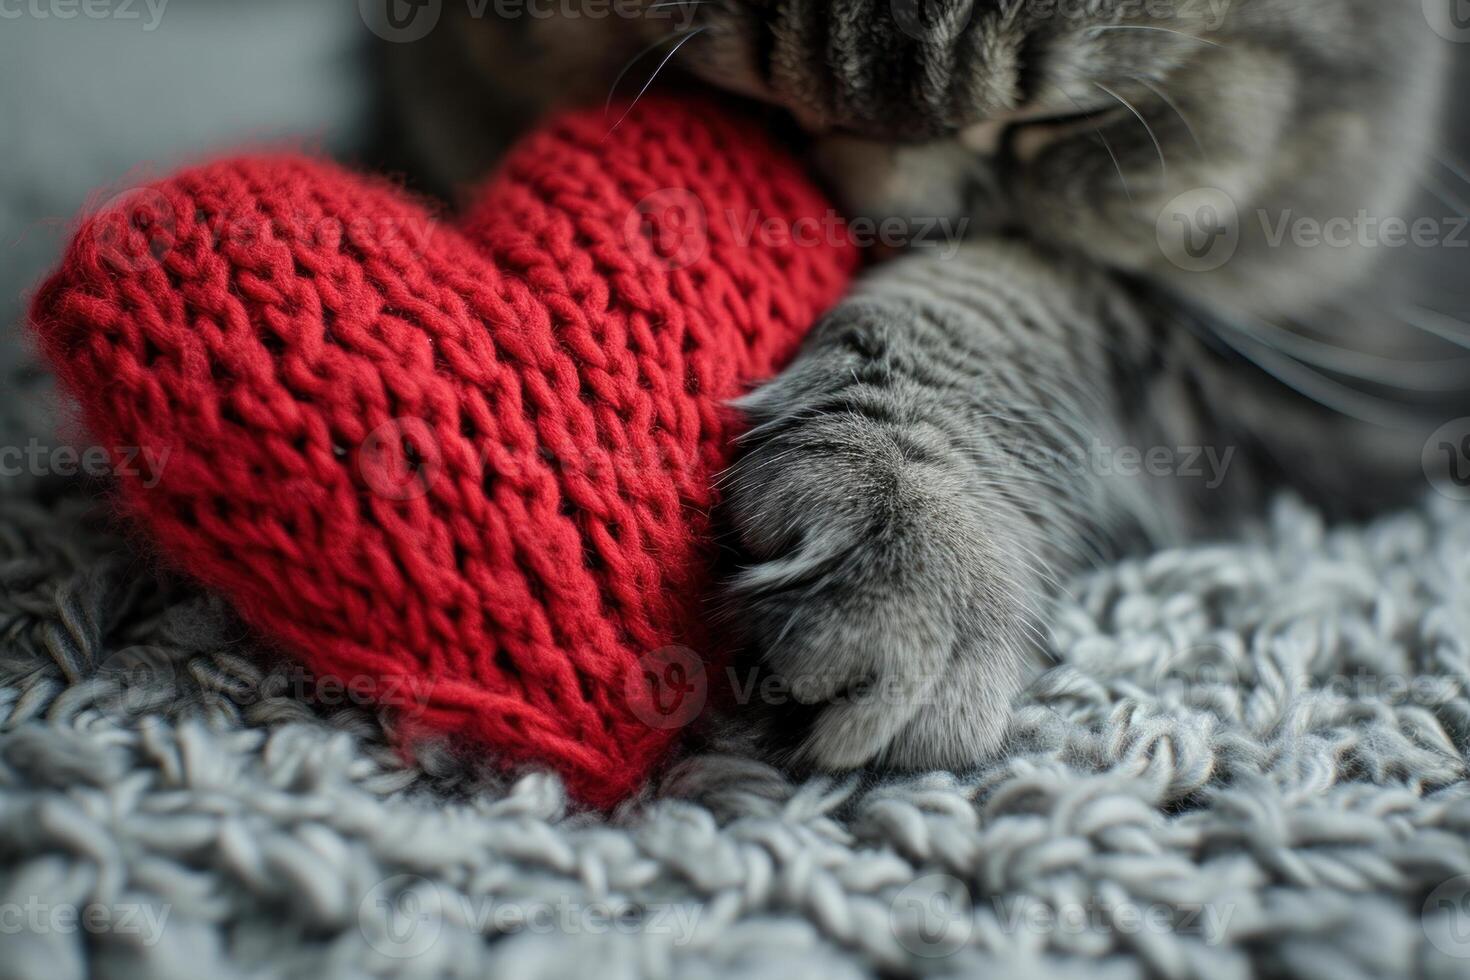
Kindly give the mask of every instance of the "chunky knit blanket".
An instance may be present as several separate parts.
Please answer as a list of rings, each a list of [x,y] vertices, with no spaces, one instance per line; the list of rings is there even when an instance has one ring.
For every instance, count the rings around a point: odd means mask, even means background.
[[[653,976],[1063,975],[1244,977],[1262,971],[1314,976],[1464,975],[1470,967],[1470,699],[1470,510],[1440,499],[1360,528],[1327,529],[1309,508],[1283,500],[1255,536],[1128,561],[1078,582],[1055,620],[1056,666],[1042,676],[1017,713],[1009,756],[973,772],[795,782],[740,753],[711,746],[685,757],[646,794],[605,819],[574,810],[554,776],[498,781],[434,744],[401,759],[376,716],[260,647],[219,602],[163,575],[111,519],[92,483],[25,476],[4,481],[0,503],[0,977]]]

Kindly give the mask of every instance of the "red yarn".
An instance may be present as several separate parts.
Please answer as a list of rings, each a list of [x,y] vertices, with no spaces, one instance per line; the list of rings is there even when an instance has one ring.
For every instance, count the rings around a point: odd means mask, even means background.
[[[451,734],[488,746],[502,763],[551,765],[583,801],[606,807],[637,789],[677,734],[644,671],[673,643],[717,655],[697,616],[708,579],[710,488],[740,422],[722,403],[780,367],[816,316],[839,295],[857,259],[849,246],[811,234],[828,212],[825,200],[755,125],[702,102],[644,99],[612,133],[602,112],[567,115],[523,142],[456,230],[385,182],[353,176],[327,163],[288,157],[237,159],[192,170],[138,192],[86,222],[32,309],[40,341],[95,436],[122,458],[127,446],[169,455],[158,475],[119,468],[120,500],[173,562],[230,598],[244,617],[315,670],[400,711],[408,728]]]

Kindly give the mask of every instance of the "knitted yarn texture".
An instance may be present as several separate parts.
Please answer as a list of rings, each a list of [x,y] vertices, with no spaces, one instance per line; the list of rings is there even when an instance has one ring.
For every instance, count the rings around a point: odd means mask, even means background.
[[[708,103],[648,98],[613,126],[621,110],[567,114],[525,139],[454,227],[390,184],[303,157],[252,157],[209,164],[123,196],[84,221],[58,270],[37,294],[32,319],[44,350],[94,438],[118,454],[119,506],[145,530],[164,558],[228,598],[247,622],[309,666],[398,714],[403,728],[485,746],[508,766],[549,765],[584,802],[606,807],[634,791],[673,743],[681,723],[659,699],[660,672],[686,648],[717,658],[698,616],[710,575],[709,513],[717,500],[712,483],[742,422],[724,403],[781,366],[818,315],[839,296],[857,260],[841,235],[792,236],[790,228],[831,227],[828,202],[755,125]],[[124,465],[124,454],[162,462],[154,468]]]

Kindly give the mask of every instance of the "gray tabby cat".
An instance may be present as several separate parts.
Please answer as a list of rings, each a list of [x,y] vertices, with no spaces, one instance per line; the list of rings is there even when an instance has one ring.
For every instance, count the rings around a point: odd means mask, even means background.
[[[1430,158],[1446,84],[1445,47],[1414,0],[651,0],[636,17],[592,17],[575,3],[555,17],[479,17],[452,9],[427,41],[397,49],[392,65],[410,133],[450,184],[478,175],[511,134],[488,120],[529,121],[551,101],[599,101],[645,43],[674,69],[789,110],[850,215],[895,216],[967,230],[959,249],[912,248],[874,270],[818,328],[787,372],[742,401],[756,424],[726,482],[734,568],[725,602],[758,670],[781,681],[784,697],[755,699],[742,718],[780,760],[816,768],[973,766],[1002,748],[1009,707],[1043,651],[1047,602],[1067,575],[1133,545],[1165,543],[1256,507],[1266,489],[1288,481],[1328,502],[1371,506],[1416,482],[1426,433],[1459,414],[1470,376],[1455,322],[1418,304],[1373,241],[1315,245],[1298,232],[1356,216],[1407,216],[1416,183],[1452,180]],[[1391,256],[1444,257],[1440,241]]]

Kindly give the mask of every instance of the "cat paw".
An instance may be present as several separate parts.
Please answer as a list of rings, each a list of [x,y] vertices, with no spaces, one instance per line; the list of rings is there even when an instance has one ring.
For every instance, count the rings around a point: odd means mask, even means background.
[[[779,763],[834,772],[867,766],[968,769],[994,755],[1004,740],[1011,704],[1036,664],[1037,613],[1043,590],[1020,538],[1027,520],[994,491],[955,431],[924,421],[924,412],[885,388],[867,389],[834,353],[825,366],[808,361],[741,403],[756,424],[724,481],[729,522],[741,565],[729,583],[725,609],[745,651],[735,671],[735,725],[753,727],[755,738]],[[820,377],[849,379],[841,391],[823,391]]]

